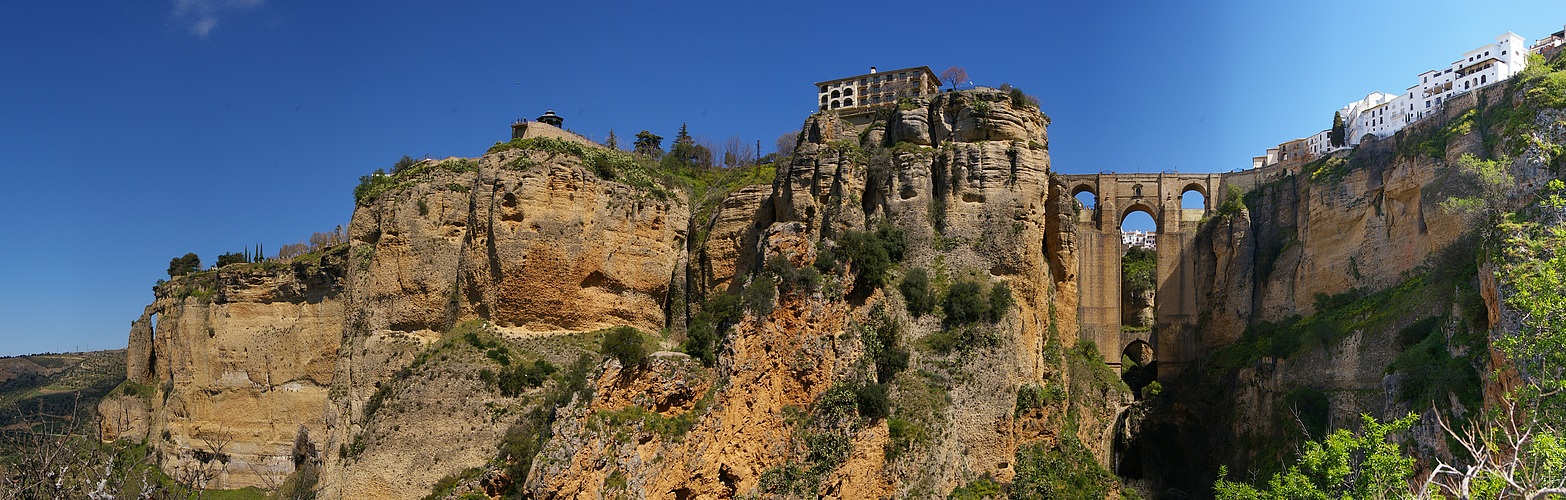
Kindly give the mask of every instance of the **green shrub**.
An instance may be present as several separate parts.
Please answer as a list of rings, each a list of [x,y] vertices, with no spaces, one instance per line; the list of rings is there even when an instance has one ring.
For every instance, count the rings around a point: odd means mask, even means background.
[[[943,309],[945,313],[947,323],[953,325],[960,325],[973,323],[985,318],[989,312],[990,308],[982,294],[982,288],[979,282],[965,279],[953,284],[947,293],[943,301]]]
[[[1004,282],[997,282],[992,285],[988,299],[989,309],[987,317],[990,322],[996,322],[1004,318],[1007,313],[1014,304],[1014,299],[1008,285]]]
[[[1046,387],[1034,384],[1025,384],[1018,388],[1015,407],[1015,413],[1019,415],[1031,409],[1042,408],[1064,401],[1066,397],[1064,389],[1056,384],[1051,384]]]
[[[885,385],[873,383],[853,384],[858,414],[860,417],[871,420],[877,420],[885,418],[889,411],[888,391]]]
[[[869,327],[862,327],[861,340],[865,347],[867,359],[874,363],[876,368],[876,380],[880,383],[889,383],[896,374],[907,368],[910,354],[901,344],[902,326],[893,318],[885,313],[884,309],[879,304],[872,307],[870,315],[874,323]]]
[[[988,476],[984,476],[963,486],[956,488],[948,495],[948,499],[953,500],[981,500],[993,498],[1000,498],[1003,491],[1000,484]]]
[[[747,310],[759,318],[770,315],[774,307],[777,293],[776,278],[769,274],[761,274],[754,277],[751,282],[742,292],[742,298]]]
[[[523,393],[526,389],[538,387],[559,369],[547,361],[541,359],[528,363],[519,363],[513,367],[503,369],[498,376],[497,384],[502,394],[509,397],[514,397]]]
[[[627,326],[613,327],[603,338],[600,347],[600,353],[617,359],[623,367],[628,369],[642,366],[646,361],[649,355],[642,334],[634,328]]]
[[[682,351],[701,361],[705,366],[712,366],[715,361],[717,349],[721,342],[728,327],[743,318],[743,310],[740,296],[724,293],[717,293],[703,301],[699,312],[691,319],[685,340],[680,347]]]
[[[937,300],[936,294],[931,290],[928,272],[922,268],[913,268],[908,270],[898,287],[904,298],[909,313],[916,317],[929,313],[935,307]]]
[[[812,464],[812,472],[818,475],[823,475],[832,471],[846,461],[853,449],[852,439],[848,436],[837,432],[824,432],[806,435],[807,458]]]
[[[836,425],[852,421],[857,414],[859,405],[858,394],[854,385],[846,382],[838,382],[818,396],[812,407],[812,416],[819,422],[824,422],[830,425]]]
[[[1016,473],[1011,488],[1012,498],[1105,498],[1116,481],[1115,476],[1098,463],[1090,451],[1077,440],[1073,432],[1062,432],[1053,446],[1046,443],[1039,443],[1019,448],[1016,453]]]
[[[777,284],[780,290],[787,293],[807,293],[818,287],[821,281],[821,273],[814,267],[797,268],[786,258],[780,255],[775,255],[768,259],[764,267],[764,271],[771,274],[777,278]]]

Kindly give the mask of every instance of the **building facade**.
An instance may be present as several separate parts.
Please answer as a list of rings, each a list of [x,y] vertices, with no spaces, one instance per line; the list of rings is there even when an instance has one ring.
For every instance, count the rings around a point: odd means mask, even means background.
[[[838,110],[846,114],[855,114],[895,104],[900,98],[912,98],[932,95],[938,92],[941,83],[935,73],[927,65],[879,72],[873,66],[870,73],[839,79],[817,82],[819,111]]]
[[[1376,91],[1337,110],[1345,125],[1344,147],[1333,147],[1329,139],[1330,131],[1323,131],[1304,139],[1296,139],[1267,150],[1265,155],[1252,158],[1252,168],[1272,165],[1290,159],[1310,159],[1341,149],[1356,147],[1368,136],[1384,138],[1421,119],[1441,111],[1443,103],[1454,97],[1506,80],[1526,68],[1528,54],[1559,50],[1566,45],[1566,29],[1529,47],[1521,36],[1511,32],[1498,36],[1493,42],[1468,51],[1445,68],[1427,71],[1418,75],[1418,82],[1402,93],[1395,95]],[[1291,154],[1286,146],[1299,141],[1304,143],[1303,155]]]

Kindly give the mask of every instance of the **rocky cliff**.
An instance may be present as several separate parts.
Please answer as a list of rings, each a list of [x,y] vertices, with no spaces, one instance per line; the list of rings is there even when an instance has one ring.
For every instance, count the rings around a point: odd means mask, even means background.
[[[321,413],[337,361],[345,309],[342,295],[347,249],[339,246],[300,258],[289,264],[241,264],[179,277],[154,288],[156,299],[133,324],[128,351],[128,390],[114,393],[100,405],[100,430],[104,438],[142,440],[152,443],[162,467],[172,477],[211,488],[274,487],[294,470],[293,450],[301,428],[321,429]]]
[[[1021,92],[978,89],[901,102],[857,126],[827,112],[806,119],[795,152],[773,164],[724,172],[540,136],[498,144],[481,157],[428,160],[362,179],[347,243],[285,262],[246,264],[180,277],[155,288],[156,300],[131,327],[127,388],[101,404],[103,435],[150,441],[168,473],[223,489],[251,485],[344,498],[449,498],[470,494],[551,498],[723,498],[739,496],[930,497],[999,491],[1040,497],[1205,491],[1218,464],[1278,463],[1290,441],[1353,423],[1360,412],[1385,417],[1434,404],[1456,417],[1481,405],[1473,390],[1489,358],[1483,331],[1501,321],[1504,290],[1473,266],[1472,215],[1442,203],[1467,192],[1464,154],[1503,160],[1530,187],[1550,178],[1548,146],[1566,137],[1550,116],[1539,115],[1518,154],[1500,115],[1513,104],[1503,85],[1450,104],[1446,115],[1310,164],[1227,177],[1222,206],[1206,215],[1189,248],[1202,311],[1194,342],[1202,347],[1179,376],[1124,375],[1160,379],[1137,400],[1077,330],[1077,207],[1065,183],[1051,172],[1045,116]],[[1448,453],[1430,416],[1411,439],[1422,453]],[[1142,344],[1132,361],[1153,366],[1157,345]],[[1148,313],[1157,297],[1134,295],[1126,298]]]

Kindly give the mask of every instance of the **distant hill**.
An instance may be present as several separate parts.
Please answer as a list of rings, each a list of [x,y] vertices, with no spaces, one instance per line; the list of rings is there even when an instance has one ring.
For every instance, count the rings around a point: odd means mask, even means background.
[[[0,435],[6,441],[30,428],[52,432],[39,427],[47,425],[70,424],[79,433],[89,433],[98,401],[125,380],[125,349],[88,352],[31,355],[0,358]]]

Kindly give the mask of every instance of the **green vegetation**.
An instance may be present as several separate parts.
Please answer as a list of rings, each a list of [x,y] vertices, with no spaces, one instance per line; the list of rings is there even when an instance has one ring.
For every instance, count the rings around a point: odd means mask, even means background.
[[[984,285],[974,279],[961,279],[951,286],[942,300],[942,307],[945,314],[945,321],[948,326],[959,326],[983,321],[996,322],[1003,318],[1014,303],[1009,287],[1003,282],[995,282],[986,289]]]
[[[601,353],[617,359],[623,368],[630,369],[639,368],[646,363],[649,353],[646,346],[646,342],[640,331],[632,327],[626,326],[617,326],[612,329],[603,337],[600,349]]]
[[[711,366],[715,363],[717,349],[720,345],[728,328],[742,318],[744,313],[739,296],[721,292],[712,295],[702,302],[698,313],[694,315],[690,321],[686,338],[681,347],[682,351],[701,361],[706,366]]]
[[[1122,273],[1123,289],[1131,293],[1145,292],[1155,290],[1157,253],[1150,249],[1138,246],[1131,246],[1122,257]]]
[[[989,477],[985,476],[954,489],[947,497],[951,500],[982,500],[992,498],[1000,498],[1002,493],[1002,485]]]
[[[1057,384],[1051,383],[1044,386],[1033,384],[1025,384],[1018,388],[1015,407],[1015,414],[1020,415],[1032,409],[1042,408],[1062,402],[1066,400],[1066,394],[1064,388]]]
[[[540,387],[553,374],[558,371],[557,367],[545,360],[539,359],[529,363],[521,363],[501,370],[496,382],[501,394],[510,397],[515,397],[520,395],[528,389]]]
[[[559,409],[569,404],[574,400],[585,400],[591,396],[593,388],[588,379],[598,363],[589,355],[584,353],[564,371],[555,373],[552,379],[554,383],[547,388],[526,413],[508,428],[499,446],[495,462],[502,465],[505,472],[512,478],[525,478],[535,457],[552,435],[552,425],[557,418]],[[513,481],[503,493],[506,498],[520,498],[525,496],[520,489],[523,481]]]
[[[901,344],[902,326],[894,318],[887,314],[879,303],[871,307],[870,315],[873,325],[859,327],[861,340],[865,347],[865,358],[875,365],[876,381],[882,384],[889,383],[899,373],[908,367],[910,352]]]
[[[890,402],[890,415],[887,419],[889,441],[883,451],[887,460],[892,460],[916,447],[928,444],[943,421],[943,414],[950,402],[945,382],[937,379],[933,373],[922,371],[911,371],[892,379],[893,396]]]
[[[384,193],[405,188],[425,179],[431,174],[441,171],[460,173],[478,171],[478,162],[472,159],[458,158],[450,158],[442,161],[425,160],[400,168],[394,165],[393,172],[389,174],[380,169],[375,170],[372,174],[360,177],[360,181],[354,191],[355,202],[359,205],[367,205]]]
[[[172,278],[197,272],[200,267],[200,258],[194,253],[187,253],[185,255],[171,259],[167,272],[168,275]]]
[[[218,257],[217,262],[214,267],[221,268],[227,265],[249,263],[249,256],[242,252],[230,252],[222,254]]]
[[[916,318],[932,311],[938,301],[938,296],[931,288],[928,272],[922,268],[913,268],[908,270],[898,287],[904,299],[907,310]]]
[[[776,303],[777,287],[777,278],[768,273],[761,273],[754,276],[752,280],[743,290],[741,296],[745,306],[745,310],[758,317],[765,317],[771,314]]]
[[[836,238],[837,250],[818,255],[817,268],[824,267],[823,258],[828,262],[851,263],[855,275],[854,288],[857,293],[866,293],[887,283],[890,267],[902,260],[906,247],[906,242],[903,230],[883,220],[874,231],[847,231]]]
[[[1050,499],[1060,498],[1083,499],[1105,498],[1117,482],[1116,477],[1097,462],[1090,451],[1078,440],[1072,422],[1054,443],[1037,443],[1019,448],[1016,453],[1016,475],[1011,486],[1011,497]]]
[[[426,500],[438,500],[450,497],[454,494],[456,489],[464,483],[479,478],[484,473],[484,468],[473,467],[442,477],[432,488],[430,493],[423,498]]]
[[[1264,489],[1226,480],[1228,470],[1220,468],[1220,478],[1214,485],[1218,498],[1224,500],[1328,498],[1412,498],[1408,482],[1414,471],[1414,460],[1403,455],[1398,444],[1388,441],[1388,435],[1405,431],[1417,420],[1417,415],[1410,415],[1389,423],[1382,423],[1367,415],[1363,416],[1363,430],[1357,434],[1339,428],[1322,440],[1307,442],[1299,460],[1284,472],[1272,476]]]
[[[1246,194],[1240,191],[1238,187],[1231,184],[1225,186],[1225,193],[1223,201],[1217,208],[1217,214],[1220,216],[1228,216],[1237,214],[1241,211],[1246,209],[1245,198]]]

